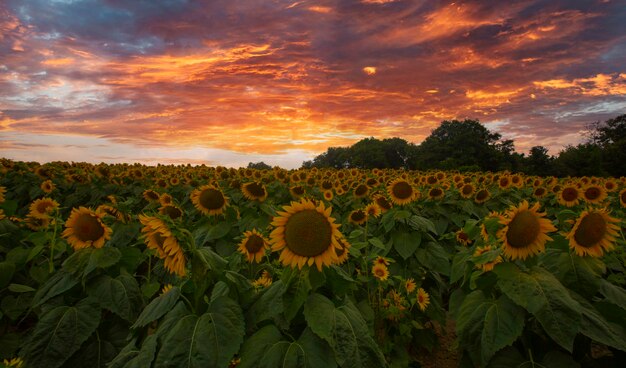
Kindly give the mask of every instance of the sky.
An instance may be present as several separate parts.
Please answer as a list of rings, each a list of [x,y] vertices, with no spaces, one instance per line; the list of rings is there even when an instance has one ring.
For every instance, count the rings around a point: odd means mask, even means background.
[[[328,1],[230,0],[1,0],[0,5],[0,157],[30,161],[140,162],[146,164],[201,164],[237,167],[260,161],[293,169],[332,146],[347,146],[367,137],[400,137],[419,145],[443,120],[475,118],[507,139],[513,139],[518,152],[527,152],[532,146],[543,145],[554,155],[569,144],[581,143],[586,125],[626,113],[626,2],[558,0],[484,1],[337,0]]]

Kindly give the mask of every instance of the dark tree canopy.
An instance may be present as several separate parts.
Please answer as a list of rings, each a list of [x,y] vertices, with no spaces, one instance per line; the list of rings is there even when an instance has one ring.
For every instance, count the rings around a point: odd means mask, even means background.
[[[507,170],[535,175],[576,176],[592,175],[597,176],[626,176],[626,114],[603,122],[596,122],[589,126],[588,141],[575,146],[568,146],[557,156],[549,156],[548,149],[542,146],[535,146],[530,149],[528,156],[515,152],[514,141],[510,139],[503,140],[501,135],[490,131],[477,120],[473,119],[444,121],[420,144],[416,145],[400,138],[391,138],[380,140],[372,137],[363,139],[349,147],[332,147],[312,160],[303,163],[303,167],[362,168],[400,168],[424,170],[433,169],[442,169],[466,171],[490,171]]]
[[[267,170],[272,169],[272,167],[262,161],[257,163],[249,162],[249,165],[248,163],[247,168],[260,170],[267,169]]]

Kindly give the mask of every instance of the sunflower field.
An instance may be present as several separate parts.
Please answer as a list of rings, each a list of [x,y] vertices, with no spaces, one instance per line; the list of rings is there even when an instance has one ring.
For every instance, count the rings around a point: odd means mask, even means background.
[[[0,165],[0,359],[6,367],[312,367],[421,367],[431,351],[440,350],[443,337],[455,336],[446,353],[457,356],[460,367],[626,367],[626,178],[564,178],[527,176],[505,172],[426,172],[352,169],[262,170],[199,166],[154,166],[55,162],[42,165],[2,159]]]

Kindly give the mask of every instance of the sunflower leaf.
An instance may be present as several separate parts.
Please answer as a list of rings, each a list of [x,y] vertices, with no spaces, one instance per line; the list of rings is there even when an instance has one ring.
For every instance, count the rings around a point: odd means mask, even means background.
[[[243,315],[240,307],[236,302],[225,296],[221,296],[212,301],[207,312],[200,316],[194,315],[188,315],[179,320],[165,337],[154,366],[197,367],[226,367],[234,355],[239,349],[245,335]]]
[[[60,366],[77,351],[95,330],[100,323],[101,313],[100,309],[91,299],[84,299],[73,307],[65,306],[56,307],[44,314],[37,324],[30,339],[23,349],[23,354],[29,367],[36,367],[55,368]]]
[[[87,289],[87,293],[100,303],[101,307],[115,313],[121,317],[128,321],[133,321],[139,313],[144,303],[139,285],[133,277],[126,274],[123,274],[115,278],[108,276],[102,276],[95,280]]]
[[[144,309],[131,327],[133,329],[140,328],[155,320],[160,318],[171,310],[179,299],[181,292],[180,287],[173,287],[171,290],[159,296],[150,302]]]
[[[391,235],[392,240],[394,248],[399,254],[403,259],[407,259],[413,255],[419,246],[421,242],[421,234],[417,232],[393,231]]]
[[[498,277],[498,285],[509,298],[535,316],[549,336],[562,347],[572,353],[574,340],[581,326],[581,306],[569,294],[567,289],[549,272],[539,267],[534,267],[528,272],[521,271],[514,263],[506,263],[495,266],[494,271]]]

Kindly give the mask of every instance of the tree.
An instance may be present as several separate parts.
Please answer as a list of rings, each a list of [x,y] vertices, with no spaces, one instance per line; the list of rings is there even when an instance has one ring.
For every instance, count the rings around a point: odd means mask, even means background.
[[[548,155],[548,149],[542,146],[535,146],[530,149],[528,158],[526,158],[526,167],[524,171],[528,174],[543,176],[553,175],[554,173],[553,161],[554,161],[552,157]]]
[[[247,168],[251,169],[264,170],[264,169],[268,170],[272,169],[272,167],[262,161],[257,163],[249,162],[249,165],[248,163]]]
[[[599,146],[602,151],[602,164],[604,171],[613,176],[626,176],[626,113],[615,118],[609,119],[602,123],[598,121],[588,126],[590,138],[588,142]]]
[[[584,143],[576,146],[569,145],[561,152],[556,160],[556,168],[559,176],[605,176],[606,172],[602,168],[602,158],[603,156],[601,147],[592,143]]]
[[[483,170],[495,171],[503,167],[503,158],[512,151],[512,141],[499,142],[501,135],[497,133],[492,133],[477,120],[467,119],[463,121],[454,120],[442,122],[440,126],[436,129],[419,145],[415,157],[411,157],[411,165],[421,169],[454,169],[464,166],[476,166]]]

